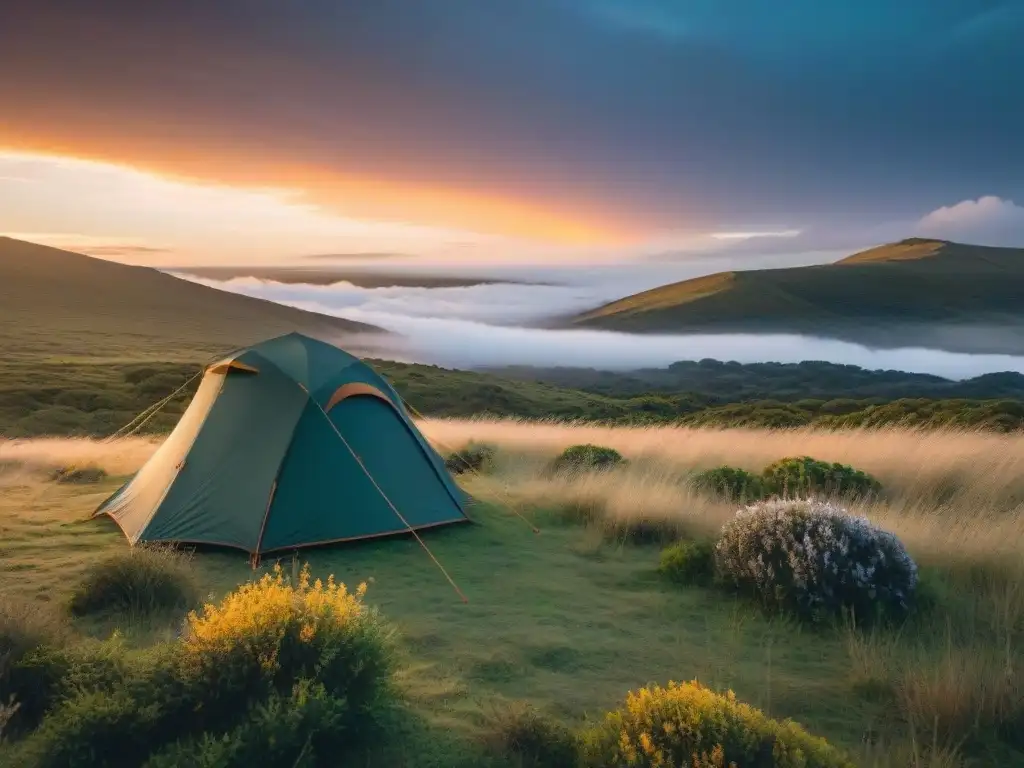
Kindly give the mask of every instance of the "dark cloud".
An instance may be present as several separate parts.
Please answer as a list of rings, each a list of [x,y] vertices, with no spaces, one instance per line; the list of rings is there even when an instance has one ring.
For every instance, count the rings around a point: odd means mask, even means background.
[[[712,0],[517,0],[513,2],[378,0],[372,2],[237,0],[134,3],[97,0],[89,3],[8,3],[0,13],[0,69],[19,75],[0,79],[6,135],[59,147],[89,140],[110,142],[141,160],[164,152],[200,171],[213,158],[230,158],[238,173],[267,173],[271,164],[435,182],[466,190],[521,197],[646,229],[802,226],[855,229],[867,222],[916,219],[925,211],[985,195],[1024,200],[1024,115],[1018,94],[1024,93],[1024,3],[968,0],[816,0],[716,2]]]

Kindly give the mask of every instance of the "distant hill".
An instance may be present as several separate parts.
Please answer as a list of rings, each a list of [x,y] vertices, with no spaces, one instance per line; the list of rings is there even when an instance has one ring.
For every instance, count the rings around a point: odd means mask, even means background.
[[[1024,354],[1024,249],[975,246],[945,241],[914,238],[860,252],[833,264],[790,268],[724,272],[668,285],[626,297],[569,319],[568,325],[641,333],[797,333],[842,339],[878,347],[925,346],[958,351]]]
[[[381,330],[363,324],[321,315],[245,296],[220,291],[145,267],[131,266],[0,236],[0,355],[7,364],[32,361],[173,360],[200,361],[208,356],[270,336],[294,330],[338,340]]]
[[[576,368],[544,368],[517,366],[488,369],[492,373],[507,379],[541,383],[612,397],[626,398],[652,394],[673,396],[685,394],[705,398],[712,403],[733,403],[768,399],[789,402],[807,399],[878,399],[886,401],[902,398],[973,399],[1024,399],[1024,375],[1014,372],[991,373],[959,381],[933,375],[890,370],[870,370],[856,366],[817,361],[794,363],[737,363],[707,359],[698,361],[680,361],[663,368],[636,369],[626,373]]]

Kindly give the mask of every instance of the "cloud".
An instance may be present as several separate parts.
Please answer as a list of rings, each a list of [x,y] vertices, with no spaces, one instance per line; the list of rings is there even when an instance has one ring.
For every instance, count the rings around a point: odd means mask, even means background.
[[[710,237],[719,240],[759,240],[763,238],[792,238],[797,237],[801,234],[801,230],[797,229],[786,229],[788,230],[764,231],[741,231],[719,232],[712,233]]]
[[[215,287],[378,326],[398,335],[375,343],[375,355],[458,368],[470,368],[515,365],[586,367],[616,370],[666,366],[675,361],[708,358],[746,362],[825,360],[874,368],[896,369],[963,378],[989,372],[1012,370],[1024,372],[1024,358],[1001,355],[969,355],[926,349],[874,350],[852,343],[793,335],[771,334],[634,335],[590,330],[553,330],[536,326],[552,316],[582,310],[629,292],[624,285],[664,282],[668,272],[649,269],[638,277],[635,268],[623,266],[577,275],[577,282],[567,285],[526,286],[500,283],[453,288],[419,288],[409,287],[363,288],[342,282],[331,286],[286,284],[250,279],[224,281],[196,280]]]
[[[1024,247],[1024,207],[1017,205],[1011,200],[988,194],[975,200],[964,200],[954,205],[938,208],[925,216],[916,224],[916,232],[923,236],[965,242],[979,245]]]
[[[388,330],[406,329],[432,319],[484,324],[488,327],[535,324],[555,314],[580,312],[618,297],[621,289],[604,281],[572,285],[530,285],[511,283],[497,283],[440,287],[394,286],[367,288],[343,281],[329,285],[289,284],[251,278],[238,278],[224,282],[188,277],[192,280],[216,287],[332,315],[347,316],[357,314],[384,318]]]
[[[1012,96],[1024,90],[1019,10],[982,19],[974,2],[795,0],[798,11],[779,13],[774,2],[743,2],[741,13],[709,0],[517,0],[513,2],[284,2],[148,3],[96,0],[89,3],[15,3],[0,29],[0,70],[20,73],[0,80],[0,101],[5,107],[0,144],[94,158],[231,185],[299,189],[310,200],[348,216],[509,234],[638,235],[672,227],[735,230],[746,222],[817,221],[838,212],[862,222],[889,216],[906,219],[977,188],[1011,197],[1024,195],[1019,168],[1024,167],[1024,112]]]
[[[96,245],[71,243],[67,246],[67,250],[103,257],[124,257],[158,255],[164,255],[175,252],[169,248],[138,245]]]
[[[96,236],[74,232],[8,232],[0,231],[0,236],[37,243],[64,250],[105,258],[114,258],[142,256],[159,256],[173,253],[174,249],[167,247],[146,245],[128,239],[110,236]]]
[[[299,257],[308,260],[336,260],[340,261],[357,260],[374,260],[404,258],[408,257],[408,254],[384,252],[355,252],[351,253],[338,253],[310,254]]]

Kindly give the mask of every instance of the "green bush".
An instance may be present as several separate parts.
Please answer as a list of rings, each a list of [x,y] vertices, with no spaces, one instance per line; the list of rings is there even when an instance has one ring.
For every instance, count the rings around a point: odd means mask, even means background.
[[[451,474],[462,474],[467,472],[486,473],[493,469],[496,452],[496,448],[488,444],[470,442],[462,451],[451,453],[445,459],[445,466]]]
[[[855,620],[868,620],[882,615],[897,617],[907,614],[914,599],[918,578],[917,567],[897,537],[872,525],[866,518],[852,516],[843,508],[824,502],[772,500],[746,507],[724,526],[715,550],[715,571],[728,583],[757,596],[767,608],[786,610],[814,620],[852,610]]]
[[[659,567],[659,572],[670,580],[683,585],[706,585],[712,581],[714,576],[714,543],[702,541],[680,541],[668,547],[661,552]]]
[[[604,470],[613,468],[624,463],[624,458],[615,449],[589,444],[569,446],[551,463],[550,470],[554,472],[570,472]]]
[[[695,681],[690,683],[669,683],[667,687],[649,686],[629,693],[622,708],[607,715],[602,723],[586,733],[583,739],[583,764],[588,768],[691,768],[727,768],[731,766],[746,768],[853,768],[853,763],[824,740],[809,734],[795,722],[770,719],[759,710],[736,700],[732,693],[718,694]]]
[[[345,746],[343,738],[345,720],[349,713],[344,699],[329,695],[323,685],[306,679],[297,681],[289,695],[273,692],[267,700],[253,705],[240,724],[221,737],[206,733],[199,737],[178,742],[154,756],[144,764],[145,768],[248,768],[259,765],[301,768],[335,764],[333,760]]]
[[[229,711],[243,709],[253,698],[263,698],[272,691],[289,692],[297,680],[308,678],[323,684],[330,695],[347,698],[352,723],[368,726],[374,715],[387,705],[393,692],[390,683],[394,665],[391,631],[379,618],[376,612],[364,604],[365,584],[353,593],[334,581],[310,583],[308,567],[303,569],[295,586],[287,582],[279,565],[272,574],[265,574],[260,581],[241,586],[218,606],[207,606],[201,614],[190,614],[180,656],[184,676],[204,689],[204,709]]]
[[[6,599],[0,602],[0,705],[4,712],[0,728],[0,738],[16,736],[36,726],[53,701],[53,694],[63,674],[63,668],[59,661],[59,652],[65,641],[65,627],[52,612],[35,604]]]
[[[83,691],[73,695],[59,705],[23,745],[19,757],[19,763],[40,768],[74,768],[90,766],[140,765],[154,745],[152,741],[159,722],[164,716],[164,710],[157,701],[140,700],[132,688],[126,687],[119,690],[108,691],[104,690]]]
[[[768,494],[787,498],[798,498],[817,495],[852,497],[876,494],[881,490],[881,484],[870,475],[844,464],[824,462],[805,456],[784,458],[766,467],[762,475],[764,488]]]
[[[81,582],[72,593],[69,605],[70,611],[76,616],[120,612],[143,616],[165,611],[185,610],[199,603],[201,595],[197,580],[186,555],[168,546],[137,545],[109,556],[93,564],[87,569]]]
[[[197,765],[268,764],[252,757],[263,751],[301,765],[310,756],[294,748],[301,736],[309,736],[320,765],[326,755],[344,761],[343,749],[357,750],[377,735],[393,703],[393,646],[389,631],[362,599],[365,586],[353,593],[332,580],[310,584],[308,570],[304,568],[297,585],[288,584],[278,566],[273,574],[239,588],[220,603],[189,614],[185,633],[179,640],[133,656],[121,678],[94,670],[67,679],[68,696],[48,714],[37,731],[24,742],[22,764],[44,766],[141,765],[156,755],[158,765],[172,765],[175,758],[195,750]]]
[[[491,732],[486,740],[490,751],[499,756],[513,759],[519,768],[570,768],[578,763],[578,742],[573,732],[562,724],[540,713],[526,705],[515,705],[500,713],[491,725]]]
[[[700,490],[724,497],[729,500],[743,503],[761,499],[764,495],[763,483],[761,478],[745,470],[728,466],[721,466],[698,473],[693,480],[694,487]]]

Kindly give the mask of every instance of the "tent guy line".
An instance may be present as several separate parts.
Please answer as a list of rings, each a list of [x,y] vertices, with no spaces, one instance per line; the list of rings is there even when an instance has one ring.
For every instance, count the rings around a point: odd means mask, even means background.
[[[383,490],[369,471],[361,459],[338,429],[327,413],[313,397],[306,387],[298,383],[326,420],[334,432],[387,503],[395,514],[408,530],[445,577],[464,603],[469,603],[468,599],[438,559],[428,547],[416,531],[408,522]]]

